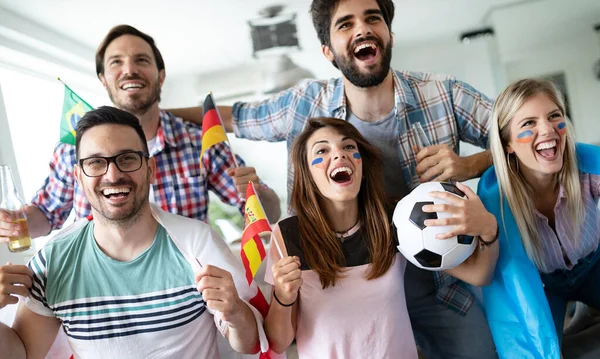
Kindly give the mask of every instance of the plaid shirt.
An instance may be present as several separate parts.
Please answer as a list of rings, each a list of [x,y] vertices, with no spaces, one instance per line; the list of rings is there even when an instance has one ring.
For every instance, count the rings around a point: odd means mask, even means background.
[[[420,123],[429,139],[435,144],[447,144],[458,154],[460,140],[484,148],[488,148],[488,131],[490,124],[492,101],[469,85],[451,77],[423,73],[403,71],[392,71],[394,84],[397,124],[398,148],[404,178],[411,189],[420,184],[416,169],[416,153],[413,149],[416,143],[411,130],[411,123]],[[264,101],[248,103],[237,103],[233,105],[234,129],[236,136],[256,140],[281,141],[286,140],[289,154],[295,137],[301,132],[309,118],[324,116],[346,120],[348,115],[343,79],[335,78],[328,81],[307,80]],[[463,315],[468,311],[474,300],[466,284],[442,272],[435,272],[438,299]],[[293,170],[288,160],[288,193],[292,192]]]
[[[208,200],[208,190],[213,191],[224,203],[237,207],[243,216],[245,199],[240,197],[232,178],[225,173],[228,168],[235,167],[229,146],[224,143],[217,144],[208,150],[200,162],[201,139],[202,135],[201,127],[190,122],[186,122],[162,110],[160,116],[160,125],[157,135],[157,146],[150,155],[155,158],[157,167],[155,181],[152,187],[154,202],[160,205],[163,210],[207,222]],[[50,174],[35,195],[32,201],[47,217],[52,229],[60,228],[73,208],[78,219],[91,214],[91,207],[73,174],[76,157],[75,145],[60,143],[56,147],[50,165]],[[236,156],[239,165],[244,166],[243,160]]]

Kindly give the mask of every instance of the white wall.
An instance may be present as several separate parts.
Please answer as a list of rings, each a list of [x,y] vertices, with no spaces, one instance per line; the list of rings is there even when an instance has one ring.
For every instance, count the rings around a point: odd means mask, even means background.
[[[526,77],[537,77],[561,72],[565,74],[571,114],[574,124],[578,140],[582,142],[600,144],[600,81],[593,72],[594,63],[600,60],[600,39],[590,30],[578,34],[575,38],[542,45],[535,48],[531,48],[525,53],[514,54],[506,65],[508,77],[511,81]]]

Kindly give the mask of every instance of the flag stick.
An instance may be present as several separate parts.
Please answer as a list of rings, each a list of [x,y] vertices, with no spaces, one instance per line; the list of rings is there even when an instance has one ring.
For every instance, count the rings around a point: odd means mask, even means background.
[[[265,215],[265,217],[268,223],[269,221],[263,206],[259,196],[254,185],[252,181],[249,181],[248,186],[252,186],[252,190],[254,194],[258,200],[258,203],[261,207],[261,209]],[[277,250],[280,256],[280,258],[284,258],[282,251],[280,247],[276,238],[274,238],[273,243],[274,241]],[[270,228],[270,223],[269,226]],[[271,232],[272,234],[272,229]]]
[[[234,163],[236,167],[239,167],[236,157],[234,153],[230,142],[226,132],[225,129],[218,107],[214,99],[214,97],[212,91],[210,91],[209,96],[210,96],[216,111],[222,127],[226,134],[227,138],[227,142],[230,148]]]

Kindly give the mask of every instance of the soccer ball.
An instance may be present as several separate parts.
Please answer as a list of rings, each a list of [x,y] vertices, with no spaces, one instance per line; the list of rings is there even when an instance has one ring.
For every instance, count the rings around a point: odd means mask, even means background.
[[[442,182],[426,182],[417,187],[397,204],[393,216],[393,222],[397,229],[399,245],[398,249],[406,258],[416,266],[423,269],[434,271],[451,269],[459,265],[471,255],[478,244],[472,236],[461,235],[446,239],[436,239],[434,235],[445,233],[451,230],[453,226],[436,226],[428,227],[423,224],[426,219],[451,218],[451,214],[444,212],[425,213],[421,210],[424,205],[449,203],[437,198],[430,197],[428,193],[432,191],[448,192],[462,198],[466,198],[465,194],[457,188],[454,184]]]

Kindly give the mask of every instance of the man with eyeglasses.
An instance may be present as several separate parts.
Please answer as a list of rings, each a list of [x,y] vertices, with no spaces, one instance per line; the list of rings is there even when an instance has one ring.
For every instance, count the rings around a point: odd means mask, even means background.
[[[236,156],[239,167],[237,167],[228,145],[222,142],[212,147],[201,157],[201,126],[187,122],[159,108],[161,89],[166,75],[164,61],[152,37],[128,25],[119,25],[110,30],[98,48],[96,55],[96,68],[98,77],[107,91],[111,100],[116,107],[135,115],[138,119],[148,140],[149,154],[156,159],[157,169],[150,188],[150,200],[170,212],[207,222],[209,191],[217,195],[222,202],[236,207],[243,216],[246,190],[249,181],[254,182],[267,216],[271,222],[276,222],[281,215],[280,202],[276,193],[261,182],[253,167],[246,167],[244,161]],[[75,161],[74,146],[61,143],[56,146],[50,165],[50,173],[26,211],[31,237],[41,236],[61,227],[73,209],[77,218],[86,217],[91,213],[91,206],[72,174]],[[17,235],[19,229],[7,214],[0,210],[0,241],[7,241],[9,236]]]
[[[256,284],[248,285],[240,262],[208,225],[200,221],[169,213],[149,203],[149,186],[156,170],[155,159],[148,156],[148,150],[142,127],[133,115],[112,107],[102,107],[86,114],[77,126],[75,177],[92,206],[93,220],[81,219],[57,235],[31,259],[27,266],[9,265],[0,267],[0,287],[7,289],[0,292],[0,308],[19,293],[15,288],[30,289],[27,299],[21,303],[12,328],[0,323],[0,352],[3,358],[42,358],[47,354],[61,325],[76,356],[84,358],[218,358],[217,330],[225,336],[234,350],[243,353],[257,353],[261,343],[266,346],[260,314],[247,303],[257,292]],[[8,280],[7,272],[18,273]]]

